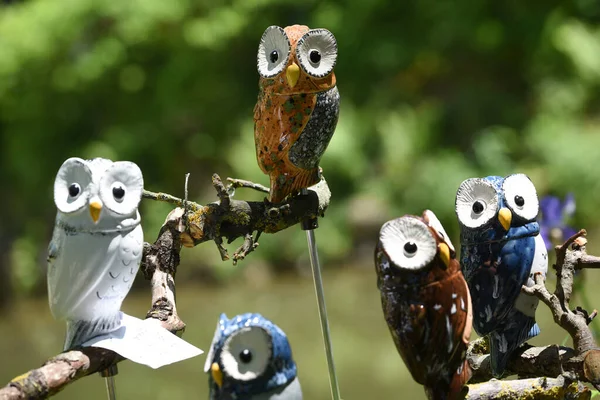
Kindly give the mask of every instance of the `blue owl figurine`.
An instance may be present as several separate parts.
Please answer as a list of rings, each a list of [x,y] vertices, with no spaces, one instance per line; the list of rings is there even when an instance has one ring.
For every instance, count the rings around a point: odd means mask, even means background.
[[[302,400],[302,393],[297,374],[297,368],[292,356],[291,348],[285,333],[276,325],[259,314],[246,313],[228,320],[225,314],[221,314],[204,369],[205,373],[209,374],[209,400]]]
[[[547,252],[536,217],[539,210],[539,203],[534,185],[525,174],[514,174],[504,178],[496,176],[468,179],[461,183],[456,196],[456,212],[461,230],[461,267],[471,293],[473,312],[473,327],[480,336],[489,335],[492,372],[497,377],[502,376],[512,352],[523,343],[539,334],[540,329],[535,320],[535,313],[539,299],[521,293],[522,285],[533,286],[533,273],[540,272],[545,277],[548,265]]]

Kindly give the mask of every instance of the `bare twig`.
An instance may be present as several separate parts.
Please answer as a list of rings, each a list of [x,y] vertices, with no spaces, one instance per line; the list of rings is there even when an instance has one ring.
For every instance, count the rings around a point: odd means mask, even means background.
[[[588,351],[598,347],[588,326],[593,318],[588,312],[579,307],[572,311],[568,305],[572,294],[575,271],[581,260],[588,258],[585,247],[586,242],[585,238],[586,230],[580,230],[562,245],[555,248],[557,255],[557,260],[553,267],[556,271],[557,277],[556,289],[553,294],[548,291],[544,283],[543,277],[539,273],[534,276],[535,285],[531,287],[523,287],[522,291],[527,294],[536,296],[550,308],[555,322],[569,333],[573,341],[575,350],[578,355],[583,355]]]
[[[191,202],[187,203],[193,205],[186,214],[188,224],[181,237],[183,246],[192,247],[210,240],[214,241],[223,260],[229,259],[229,254],[223,244],[225,238],[230,243],[240,237],[244,238],[244,243],[235,253],[233,257],[234,263],[245,257],[256,248],[258,239],[261,233],[275,233],[297,224],[307,218],[322,216],[328,207],[331,193],[324,179],[307,190],[305,194],[300,194],[291,197],[279,204],[275,204],[265,201],[251,201],[235,200],[230,197],[229,192],[218,175],[214,174],[212,178],[213,185],[220,200],[204,206]]]
[[[221,206],[226,210],[230,207],[230,202],[231,202],[229,194],[227,189],[223,183],[221,179],[218,174],[212,174],[212,182],[213,186],[217,192],[218,198],[219,196]]]
[[[237,188],[249,188],[260,192],[267,193],[271,192],[269,188],[260,184],[245,180],[230,178],[226,178],[229,183],[228,188],[236,189]]]
[[[158,192],[159,193],[152,192],[144,189],[142,197],[148,199],[165,202],[172,204],[178,207],[183,207],[183,200],[172,195]]]

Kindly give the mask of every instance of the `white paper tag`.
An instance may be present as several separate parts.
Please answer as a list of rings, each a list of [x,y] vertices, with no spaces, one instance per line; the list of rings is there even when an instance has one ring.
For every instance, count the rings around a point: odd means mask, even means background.
[[[83,346],[99,347],[111,350],[136,363],[147,365],[154,369],[200,355],[203,351],[178,337],[162,327],[159,322],[151,318],[143,320],[122,313],[121,327],[115,331],[107,334],[98,336],[84,343]]]

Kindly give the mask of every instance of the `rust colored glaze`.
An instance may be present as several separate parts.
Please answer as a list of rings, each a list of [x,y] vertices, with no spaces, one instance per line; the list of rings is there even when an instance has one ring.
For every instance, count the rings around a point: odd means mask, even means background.
[[[417,269],[408,269],[396,264],[390,254],[393,247],[400,248],[406,244],[399,241],[391,244],[389,240],[384,243],[381,238],[387,224],[383,226],[375,253],[375,262],[384,315],[397,349],[415,381],[425,386],[425,392],[430,399],[455,399],[459,397],[462,388],[470,378],[471,371],[465,357],[472,326],[472,313],[469,289],[463,276],[452,245],[444,232],[431,225],[427,214],[423,213],[423,217],[407,216],[397,219],[414,218],[424,223],[435,240],[437,252],[425,266]],[[440,252],[440,244],[448,246],[450,255],[447,267]]]
[[[260,77],[258,98],[254,111],[254,134],[257,160],[262,171],[270,177],[270,195],[269,200],[273,203],[281,202],[287,196],[319,182],[319,160],[333,134],[337,121],[339,96],[337,96],[336,79],[333,71],[326,76],[316,77],[309,75],[300,65],[297,53],[297,43],[309,30],[308,26],[294,25],[284,29],[291,47],[289,59],[281,72],[272,78]],[[298,148],[290,154],[292,147],[308,129],[312,129],[308,122],[314,117],[317,106],[321,108],[317,114],[321,118],[325,118],[322,108],[327,107],[333,108],[321,125],[326,127],[314,133],[310,140],[311,144]],[[291,88],[286,78],[286,70],[294,64],[299,67],[299,77],[297,83]],[[324,99],[323,94],[328,92],[335,88],[334,99],[330,101],[331,95]]]

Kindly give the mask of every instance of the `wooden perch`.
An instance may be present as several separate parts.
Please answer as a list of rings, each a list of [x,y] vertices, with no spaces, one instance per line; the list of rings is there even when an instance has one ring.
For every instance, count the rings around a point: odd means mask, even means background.
[[[145,243],[140,269],[151,283],[152,305],[145,318],[158,319],[164,328],[178,335],[183,333],[185,325],[178,315],[175,300],[175,278],[180,259],[180,252],[182,245],[190,247],[209,240],[216,242],[223,259],[228,259],[227,251],[222,245],[224,237],[230,242],[239,237],[244,237],[244,243],[233,255],[234,262],[243,258],[257,246],[256,242],[262,232],[271,233],[277,232],[301,222],[304,218],[322,215],[329,204],[330,192],[324,179],[304,193],[279,204],[264,202],[249,202],[231,199],[235,188],[245,187],[261,191],[268,190],[264,186],[241,180],[229,180],[230,184],[226,187],[215,173],[212,180],[220,201],[203,206],[187,201],[187,179],[185,199],[180,199],[168,194],[144,191],[144,198],[167,202],[177,206],[167,217],[154,244]],[[62,353],[46,361],[42,367],[30,371],[15,378],[0,390],[0,400],[41,399],[55,395],[67,385],[81,378],[102,371],[125,359],[116,353],[102,348],[84,347]]]
[[[545,396],[549,398],[558,398],[589,399],[591,393],[581,382],[590,382],[597,390],[600,386],[600,351],[588,325],[597,314],[596,309],[589,313],[580,307],[571,310],[569,303],[572,294],[575,270],[587,268],[599,268],[600,258],[586,254],[586,230],[581,230],[570,238],[562,245],[555,248],[557,260],[553,267],[556,271],[557,281],[554,293],[549,292],[540,273],[534,276],[535,286],[521,288],[524,293],[537,297],[550,308],[555,322],[569,333],[574,343],[574,349],[555,345],[536,347],[525,344],[514,353],[509,361],[505,376],[516,375],[523,379],[501,381],[494,379],[491,373],[488,347],[484,338],[473,341],[469,347],[467,358],[474,374],[468,386],[467,399],[518,399],[517,394],[529,398],[537,398]]]
[[[493,379],[488,382],[479,384],[469,385],[469,392],[466,399],[489,400],[549,399],[589,400],[591,397],[591,390],[580,382],[571,382],[561,376],[557,378],[548,378],[544,377],[506,381]]]
[[[233,179],[228,179],[229,183],[226,187],[218,175],[214,174],[212,178],[212,182],[217,194],[219,201],[204,206],[191,202],[187,202],[188,210],[185,215],[187,226],[182,235],[182,244],[187,247],[192,247],[207,241],[214,241],[223,260],[229,259],[229,253],[223,245],[224,239],[229,243],[238,238],[243,237],[245,242],[234,252],[232,259],[234,263],[246,256],[257,247],[260,233],[275,233],[295,225],[308,218],[322,216],[329,205],[331,194],[328,186],[324,178],[318,183],[310,187],[304,192],[277,204],[267,202],[236,200],[232,198],[236,188],[250,188],[262,192],[269,190],[265,187],[248,181]],[[144,197],[168,202],[183,208],[184,201],[173,196],[145,191]]]

